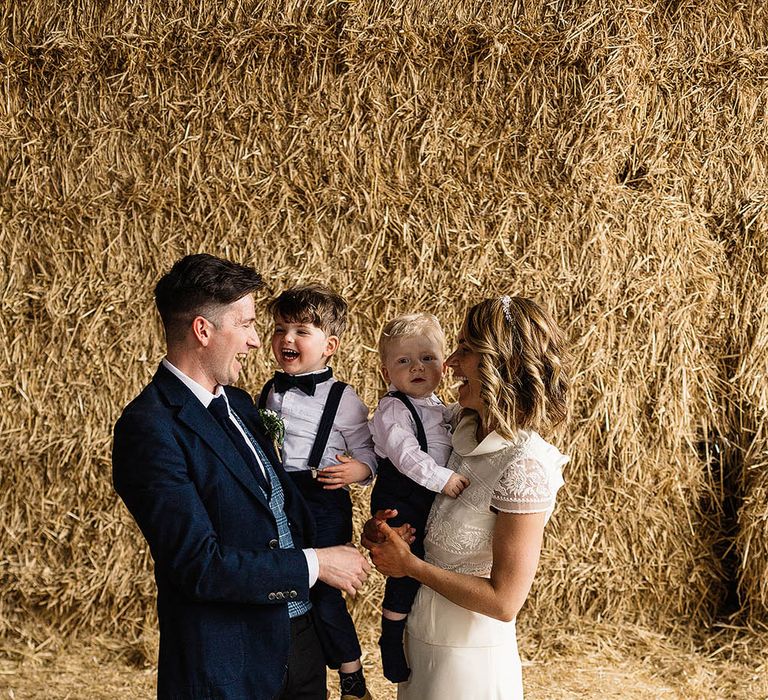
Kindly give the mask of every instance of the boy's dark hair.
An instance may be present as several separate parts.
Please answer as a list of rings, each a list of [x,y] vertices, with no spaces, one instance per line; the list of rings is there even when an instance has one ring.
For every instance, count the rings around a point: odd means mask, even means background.
[[[203,316],[216,323],[216,317],[221,308],[238,300],[262,286],[262,277],[255,269],[207,254],[196,254],[183,257],[158,281],[154,291],[155,301],[169,342],[181,339],[195,316]]]
[[[345,329],[348,305],[343,298],[324,285],[317,283],[311,283],[305,285],[297,286],[284,291],[268,305],[268,309],[273,316],[281,316],[286,322],[310,324],[319,327],[325,334],[340,337]]]

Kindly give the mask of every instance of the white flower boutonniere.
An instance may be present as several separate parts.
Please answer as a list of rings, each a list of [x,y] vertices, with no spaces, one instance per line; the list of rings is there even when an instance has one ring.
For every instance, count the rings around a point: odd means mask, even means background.
[[[285,435],[285,426],[282,418],[274,411],[270,409],[259,409],[259,414],[266,430],[267,436],[272,440],[276,453],[281,457],[281,447],[283,443]]]

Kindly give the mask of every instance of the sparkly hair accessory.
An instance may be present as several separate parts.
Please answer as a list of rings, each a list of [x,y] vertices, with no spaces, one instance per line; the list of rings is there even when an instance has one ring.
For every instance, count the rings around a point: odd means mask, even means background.
[[[513,323],[512,315],[510,310],[511,298],[509,295],[504,295],[500,297],[500,301],[502,305],[503,311],[505,318],[510,324]]]

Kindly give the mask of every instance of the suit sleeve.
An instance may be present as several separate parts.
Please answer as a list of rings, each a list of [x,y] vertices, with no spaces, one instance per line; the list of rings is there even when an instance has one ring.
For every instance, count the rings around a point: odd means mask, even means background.
[[[156,567],[191,600],[265,604],[284,604],[288,599],[307,600],[309,593],[307,560],[301,549],[240,548],[222,545],[196,486],[190,478],[187,463],[188,458],[167,420],[147,413],[126,412],[115,426],[113,454],[113,478],[115,489],[124,501],[148,542]],[[253,510],[239,514],[244,527],[274,528],[274,522],[262,523],[256,519],[267,517]]]

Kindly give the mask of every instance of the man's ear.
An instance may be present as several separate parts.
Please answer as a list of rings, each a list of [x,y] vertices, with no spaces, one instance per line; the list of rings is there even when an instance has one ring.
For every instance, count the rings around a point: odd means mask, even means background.
[[[202,316],[196,316],[192,322],[192,330],[195,337],[200,344],[205,347],[209,344],[211,337],[211,331],[212,323]]]
[[[327,337],[326,346],[325,350],[323,354],[326,357],[331,357],[337,350],[340,343],[339,336],[332,335]]]

